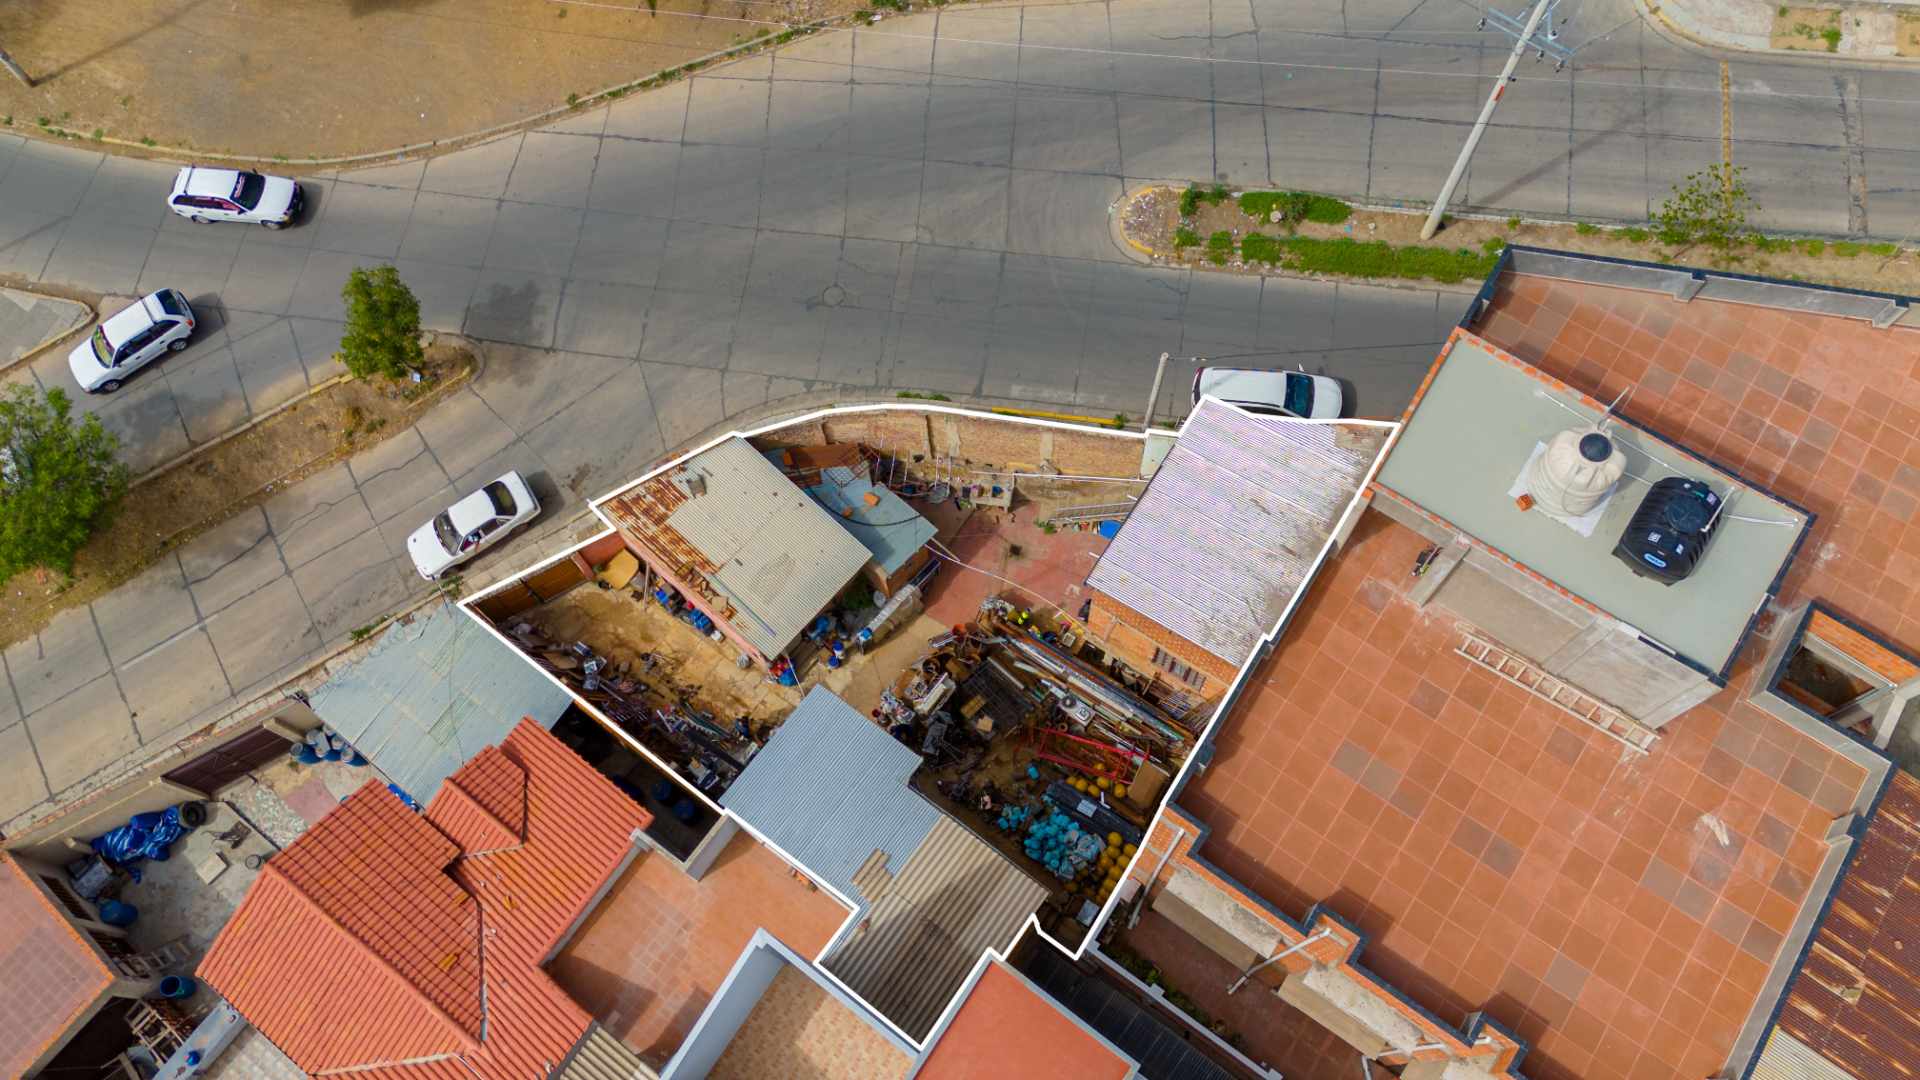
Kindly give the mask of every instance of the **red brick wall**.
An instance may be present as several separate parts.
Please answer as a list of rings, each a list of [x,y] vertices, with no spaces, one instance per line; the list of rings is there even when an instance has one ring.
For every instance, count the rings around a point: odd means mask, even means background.
[[[1223,694],[1238,672],[1237,666],[1228,663],[1114,599],[1097,591],[1089,590],[1092,602],[1087,629],[1091,638],[1130,666],[1145,674],[1159,673],[1162,679],[1190,693],[1211,700]],[[1152,658],[1156,646],[1207,676],[1207,682],[1200,688],[1191,688],[1153,665]]]
[[[989,416],[933,413],[904,406],[896,410],[853,413],[795,425],[770,432],[753,440],[760,447],[858,442],[904,457],[953,457],[959,463],[1038,472],[1043,465],[1069,474],[1126,477],[1138,476],[1143,444],[1139,438],[1117,433],[1049,427]]]

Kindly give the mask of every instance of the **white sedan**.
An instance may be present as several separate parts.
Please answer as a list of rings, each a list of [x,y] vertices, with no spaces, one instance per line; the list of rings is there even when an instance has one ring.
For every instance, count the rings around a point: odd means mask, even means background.
[[[1337,419],[1342,415],[1344,404],[1342,387],[1334,379],[1302,372],[1208,366],[1202,366],[1196,373],[1192,396],[1195,403],[1209,395],[1239,406],[1251,412],[1307,419]]]
[[[419,574],[430,582],[495,543],[538,514],[541,506],[524,478],[517,472],[510,472],[460,500],[412,533],[407,540],[407,550]]]
[[[271,229],[279,229],[291,223],[302,210],[303,198],[299,185],[291,179],[268,176],[253,172],[188,166],[179,170],[167,203],[174,212],[195,222],[234,221],[259,224]]]

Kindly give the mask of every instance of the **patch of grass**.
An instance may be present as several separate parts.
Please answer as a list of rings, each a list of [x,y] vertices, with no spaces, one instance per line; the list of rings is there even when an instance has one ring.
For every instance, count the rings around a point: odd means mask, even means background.
[[[350,640],[355,643],[361,642],[373,635],[386,621],[386,617],[382,618],[368,624],[350,630]]]
[[[1865,249],[1861,243],[1846,241],[1837,241],[1832,244],[1833,253],[1837,256],[1844,258],[1854,258],[1861,254]]]
[[[1884,258],[1891,258],[1897,256],[1901,250],[1896,243],[1880,242],[1867,245],[1866,251],[1873,256]]]
[[[1502,237],[1491,237],[1481,243],[1482,250],[1490,255],[1497,255],[1504,250],[1507,245],[1506,239]]]
[[[1779,17],[1786,17],[1789,13],[1790,9],[1786,6],[1783,5],[1777,8],[1777,13]]]
[[[1182,217],[1190,217],[1197,213],[1201,204],[1217,205],[1223,202],[1229,197],[1230,193],[1224,185],[1217,184],[1209,189],[1203,189],[1196,185],[1191,185],[1182,193],[1180,203],[1180,213]]]
[[[1575,226],[1575,231],[1577,235],[1585,237],[1597,235],[1601,231],[1598,226],[1588,222],[1578,222]]]
[[[139,140],[142,145],[150,148],[155,146],[158,144],[151,137],[143,135]]]
[[[1265,262],[1300,272],[1336,274],[1348,277],[1414,279],[1451,283],[1486,277],[1497,263],[1498,253],[1422,246],[1397,247],[1382,241],[1363,242],[1344,237],[1329,240],[1296,236],[1272,238],[1250,236],[1242,243],[1241,254],[1248,261]]]
[[[1516,230],[1522,226],[1522,218],[1517,215],[1513,215],[1506,220],[1506,224],[1509,230]]]
[[[1792,247],[1792,241],[1786,238],[1769,237],[1762,235],[1755,235],[1752,241],[1756,250],[1764,254],[1781,254],[1790,251]]]
[[[1828,27],[1820,32],[1820,36],[1826,43],[1828,52],[1837,52],[1838,46],[1842,38],[1842,30],[1837,27]]]
[[[1235,245],[1231,232],[1226,230],[1219,230],[1210,235],[1207,241],[1207,247],[1210,252],[1229,253],[1233,251]]]
[[[1619,237],[1633,243],[1644,243],[1650,238],[1647,230],[1638,226],[1625,228],[1619,231]]]
[[[11,114],[0,116],[0,126],[12,127],[13,123],[13,118]]]
[[[902,399],[908,399],[938,401],[951,401],[952,399],[947,395],[939,393],[927,393],[912,391],[899,391],[896,396]]]
[[[1248,192],[1239,197],[1240,210],[1252,217],[1264,220],[1275,210],[1280,210],[1285,221],[1291,228],[1303,221],[1332,225],[1346,222],[1351,216],[1353,207],[1339,199],[1298,191],[1276,191],[1272,192]]]
[[[1201,241],[1196,231],[1189,227],[1182,225],[1176,229],[1173,238],[1173,243],[1176,249],[1181,249],[1199,245]]]
[[[564,102],[571,108],[580,108],[580,95],[577,93],[569,93]]]
[[[98,142],[103,140],[104,136],[104,129],[96,127],[92,132],[90,137],[94,141]]]
[[[876,10],[884,9],[903,12],[906,8],[905,0],[871,0],[871,7]]]
[[[1799,241],[1798,248],[1803,254],[1813,257],[1819,257],[1825,253],[1826,241],[1815,238]]]

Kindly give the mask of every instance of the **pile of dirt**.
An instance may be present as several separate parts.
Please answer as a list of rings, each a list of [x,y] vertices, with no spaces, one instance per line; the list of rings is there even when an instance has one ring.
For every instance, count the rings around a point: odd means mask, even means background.
[[[231,516],[348,455],[366,449],[407,428],[474,372],[474,357],[463,347],[438,343],[427,350],[420,384],[349,380],[332,383],[239,434],[208,447],[133,486],[113,519],[78,553],[70,582],[48,571],[25,571],[4,583],[5,604],[0,604],[0,646],[11,645],[36,633],[56,612],[94,600],[136,576],[157,558]]]

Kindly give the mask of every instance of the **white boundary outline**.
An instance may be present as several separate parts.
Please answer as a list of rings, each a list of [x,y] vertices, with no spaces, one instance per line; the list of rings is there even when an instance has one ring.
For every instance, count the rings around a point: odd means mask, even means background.
[[[989,960],[1003,962],[1027,930],[1076,962],[1084,957],[1121,903],[1120,890],[1115,890],[1098,912],[1079,945],[1072,948],[1045,931],[1032,913],[1004,948],[989,947],[923,1039],[916,1040],[837,977],[822,963],[856,927],[860,907],[736,814],[682,780],[672,765],[662,760],[596,708],[581,700],[564,682],[528,659],[527,663],[638,753],[721,817],[732,819],[736,825],[850,910],[848,917],[811,962],[818,973],[841,989],[924,1058],[951,1020]],[[1152,435],[1169,433],[1104,429],[1062,421],[991,412],[979,409],[916,402],[909,404],[881,403],[823,408],[750,428],[719,434],[588,502],[606,529],[460,600],[457,606],[504,646],[525,658],[520,648],[472,606],[618,531],[601,506],[640,484],[682,466],[686,461],[731,438],[746,439],[833,417],[889,413],[932,414],[993,421],[1139,442],[1143,447]],[[1293,419],[1294,423],[1354,425],[1388,430],[1388,436],[1283,611],[1242,662],[1237,675],[1195,737],[1193,747],[1172,779],[1145,830],[1135,855],[1122,869],[1122,880],[1128,879],[1200,756],[1199,751],[1211,742],[1228,703],[1235,704],[1259,657],[1278,639],[1331,555],[1337,540],[1348,532],[1367,502],[1367,492],[1399,436],[1403,425],[1397,421]],[[1170,437],[1183,437],[1193,413]],[[1208,395],[1203,400],[1235,406]]]

